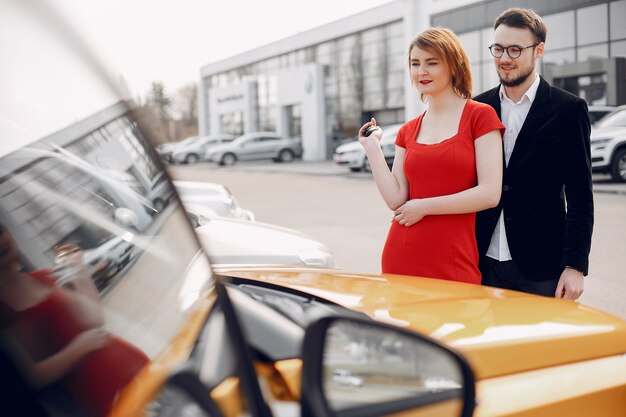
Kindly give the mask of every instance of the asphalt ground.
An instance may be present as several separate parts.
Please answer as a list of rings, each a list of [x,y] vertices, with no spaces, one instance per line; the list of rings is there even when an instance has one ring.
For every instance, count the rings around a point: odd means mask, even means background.
[[[286,164],[260,161],[256,162],[241,162],[232,167],[220,167],[214,164],[203,163],[187,166],[171,166],[172,175],[178,179],[216,182],[226,185],[233,193],[241,206],[254,212],[258,221],[275,224],[301,231],[326,244],[335,253],[337,268],[357,272],[380,273],[380,256],[391,219],[391,213],[381,200],[370,173],[352,173],[345,167],[338,166],[331,161],[315,162],[296,161]],[[626,241],[626,184],[613,183],[607,175],[594,175],[595,224],[590,259],[590,275],[586,278],[585,289],[580,302],[626,319]]]

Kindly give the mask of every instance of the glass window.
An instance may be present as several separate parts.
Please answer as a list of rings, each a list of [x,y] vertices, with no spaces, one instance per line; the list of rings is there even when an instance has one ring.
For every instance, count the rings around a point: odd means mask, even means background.
[[[569,63],[575,63],[575,53],[574,49],[569,49],[565,50],[552,52],[548,50],[543,56],[542,61],[544,65],[552,64],[559,65]]]
[[[545,23],[549,29],[546,41],[546,50],[553,50],[570,47],[574,47],[575,36],[574,27],[574,10],[561,13],[545,16],[544,19]]]
[[[484,90],[490,89],[497,86],[500,82],[494,65],[492,62],[489,62],[481,64],[483,81],[482,83]]]
[[[391,37],[386,40],[387,50],[387,55],[397,55],[408,56],[408,46],[405,41],[404,37]]]
[[[578,48],[578,62],[584,62],[588,60],[597,59],[608,58],[608,44],[600,44],[596,45]]]
[[[388,91],[387,98],[386,107],[388,108],[392,108],[403,107],[404,105],[404,89],[401,89],[397,90],[392,90]]]
[[[316,54],[319,60],[321,56],[322,57],[330,57],[332,54],[333,50],[333,46],[332,42],[327,42],[317,45],[316,50]]]
[[[384,41],[384,36],[383,29],[379,27],[379,28],[370,29],[365,31],[361,32],[363,46],[371,43],[380,42]]]
[[[626,16],[626,0],[619,0],[621,1],[610,2],[610,36],[611,40],[615,40],[622,39],[626,38],[626,26],[624,23],[624,16]]]
[[[475,95],[483,91],[482,82],[481,66],[480,64],[476,64],[471,66],[472,77],[473,85],[472,95]]]
[[[487,28],[482,30],[481,31],[481,38],[482,42],[481,49],[481,61],[492,61],[493,58],[488,48],[493,42],[493,28]]]
[[[626,57],[626,40],[624,41],[612,42],[611,45],[611,56],[614,57]]]
[[[385,27],[385,31],[387,36],[389,37],[400,36],[404,36],[404,30],[403,21],[401,20],[396,22],[388,24]]]
[[[586,45],[601,42],[606,42],[608,39],[608,13],[607,4],[600,4],[594,6],[582,8],[577,11],[577,39],[578,45]]]
[[[384,50],[384,42],[373,42],[371,43],[364,43],[361,53],[361,58],[364,64],[367,63],[371,63],[375,61],[382,61],[381,55],[384,55],[385,51]]]
[[[364,96],[363,110],[366,111],[379,109],[384,107],[383,99],[383,95],[379,93],[371,94],[366,93]]]
[[[479,31],[473,31],[458,36],[461,43],[471,62],[476,62],[480,61],[481,55],[480,47],[481,43]]]
[[[357,45],[359,37],[359,35],[357,34],[352,34],[338,39],[337,44],[340,50],[353,48]]]
[[[405,77],[405,72],[392,72],[394,73],[389,73],[387,79],[387,85],[389,89],[394,88],[401,88],[404,86],[404,82],[409,80]]]

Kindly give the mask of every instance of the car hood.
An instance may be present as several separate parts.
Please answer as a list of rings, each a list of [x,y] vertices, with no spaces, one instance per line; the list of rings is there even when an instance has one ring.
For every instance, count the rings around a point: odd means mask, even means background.
[[[591,140],[603,138],[611,138],[620,135],[626,136],[626,127],[614,127],[609,127],[592,128],[591,133]]]
[[[317,265],[332,266],[334,259],[328,247],[306,235],[290,229],[263,223],[221,217],[212,218],[207,224],[195,229],[202,243],[214,264],[274,264],[303,265],[306,259],[309,265]]]
[[[221,270],[222,274],[265,282],[304,292],[366,314],[374,319],[414,330],[445,342],[465,354],[480,379],[619,354],[626,352],[626,323],[618,318],[571,301],[560,300],[483,286],[432,279],[392,275],[381,276],[313,270],[248,268],[235,270]]]
[[[340,146],[336,148],[336,153],[340,153],[356,151],[363,150],[363,146],[358,142],[360,141],[353,141],[348,143],[347,143]]]

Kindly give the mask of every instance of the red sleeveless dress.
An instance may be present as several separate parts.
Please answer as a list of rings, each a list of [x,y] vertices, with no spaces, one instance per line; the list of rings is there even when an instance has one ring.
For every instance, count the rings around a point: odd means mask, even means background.
[[[82,357],[59,382],[64,385],[68,392],[87,416],[105,416],[110,410],[117,395],[149,361],[148,357],[135,346],[114,335],[110,335],[105,346]],[[16,333],[17,339],[36,363],[57,352],[69,343],[73,338],[86,329],[76,319],[67,298],[60,289],[55,286],[47,271],[36,271],[28,274],[53,287],[49,295],[38,304],[22,311],[15,311],[1,303],[4,325]]]
[[[392,221],[382,256],[382,272],[443,279],[478,284],[482,281],[478,265],[478,253],[475,235],[475,213],[427,216],[409,228]],[[457,134],[439,143],[430,145],[418,143],[416,141],[425,112],[402,127],[397,135],[396,145],[406,149],[403,167],[409,186],[409,200],[453,194],[477,186],[477,179],[474,140],[491,131],[505,129],[493,108],[485,104],[468,100],[462,113]]]

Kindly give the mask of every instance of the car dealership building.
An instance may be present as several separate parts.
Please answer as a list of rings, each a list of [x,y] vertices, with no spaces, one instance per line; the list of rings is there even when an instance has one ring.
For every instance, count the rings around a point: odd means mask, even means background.
[[[501,0],[397,0],[203,67],[199,89],[199,134],[231,133],[236,135],[256,131],[275,131],[284,136],[298,136],[302,138],[305,160],[323,160],[328,158],[340,140],[354,136],[363,122],[374,116],[381,126],[410,120],[425,108],[408,76],[407,47],[416,34],[431,26],[447,26],[458,35],[471,61],[475,94],[497,85],[498,80],[488,48],[491,43],[493,19],[506,8],[516,5],[533,8],[543,17],[548,27],[546,50],[538,71],[550,82],[584,98],[591,104],[626,105],[626,25],[622,24],[626,13],[626,1],[568,0],[528,0],[520,2]]]

